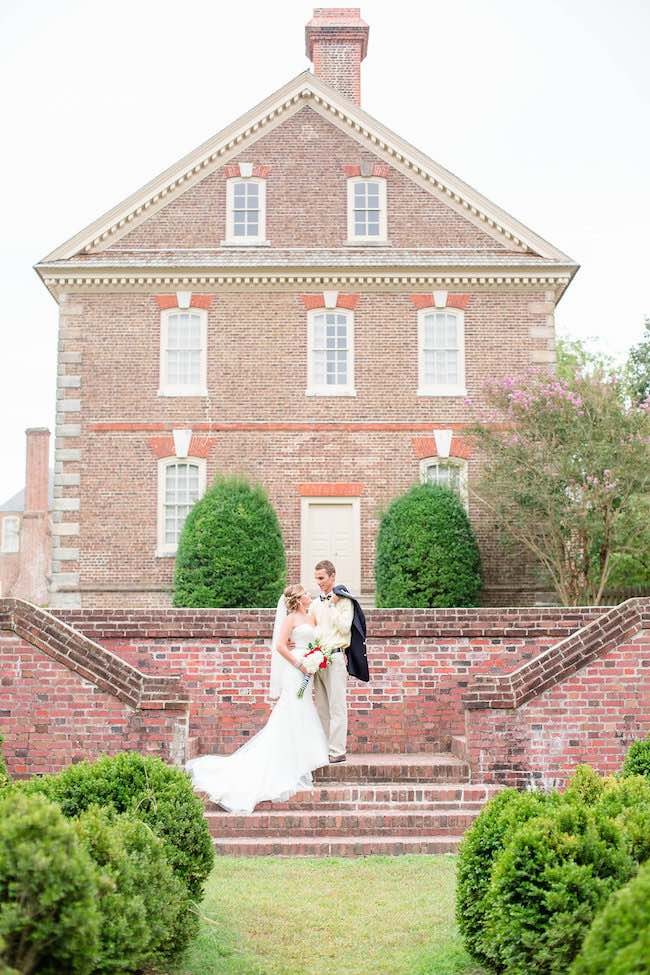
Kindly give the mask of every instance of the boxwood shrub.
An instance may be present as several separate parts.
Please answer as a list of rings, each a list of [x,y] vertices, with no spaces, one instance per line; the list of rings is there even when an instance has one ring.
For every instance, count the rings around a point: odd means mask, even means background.
[[[638,874],[619,890],[612,894],[601,911],[596,917],[570,970],[570,975],[650,975],[650,861],[639,868]]]
[[[214,849],[205,818],[203,805],[194,792],[188,774],[167,765],[160,759],[126,751],[112,756],[104,756],[93,762],[82,762],[68,766],[62,772],[18,783],[18,787],[28,794],[41,793],[58,803],[65,816],[77,817],[92,804],[113,808],[117,813],[130,812],[147,824],[163,841],[167,858],[176,875],[182,880],[193,899],[200,899],[205,881],[214,863]]]
[[[630,747],[627,752],[622,769],[622,776],[639,775],[643,775],[650,778],[650,739],[645,739],[634,742]]]
[[[376,583],[376,603],[378,607],[459,607],[475,605],[481,585],[479,548],[466,512],[458,496],[451,490],[435,485],[414,485],[407,493],[393,501],[382,517],[378,537],[375,569]]]
[[[37,972],[41,975],[86,975],[93,971],[98,951],[101,914],[98,904],[98,871],[73,824],[65,818],[57,805],[38,795],[28,796],[13,788],[0,801],[0,971]]]
[[[495,971],[507,971],[508,975],[564,975],[578,952],[595,915],[613,891],[623,885],[633,874],[636,868],[621,830],[599,810],[573,802],[564,802],[553,809],[551,815],[536,818],[516,829],[494,865],[487,895],[488,913],[485,936],[492,941],[492,958],[496,960]]]
[[[184,607],[274,607],[286,583],[286,566],[282,535],[277,515],[262,486],[254,486],[239,478],[218,478],[187,515],[179,543],[175,563],[173,605]]]
[[[492,798],[485,806],[464,837],[460,847],[457,872],[456,916],[460,931],[467,949],[478,963],[490,969],[495,962],[495,949],[491,939],[487,936],[486,927],[490,909],[488,893],[494,863],[517,828],[532,818],[542,815],[561,801],[557,793],[529,792],[520,792],[514,789],[505,789]]]
[[[650,858],[650,779],[642,775],[636,775],[618,779],[605,779],[605,789],[597,805],[605,815],[614,820],[622,830],[627,840],[632,857],[638,864]]]
[[[97,905],[101,914],[99,945],[92,973],[132,973],[146,967],[171,961],[185,948],[198,929],[198,919],[184,883],[176,876],[167,860],[163,841],[154,834],[150,827],[130,814],[117,814],[110,809],[91,806],[74,821],[77,834],[99,870]]]

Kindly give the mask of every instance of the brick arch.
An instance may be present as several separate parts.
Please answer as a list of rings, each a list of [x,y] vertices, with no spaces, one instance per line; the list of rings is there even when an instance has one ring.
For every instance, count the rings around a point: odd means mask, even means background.
[[[432,435],[431,437],[416,437],[412,439],[412,445],[415,455],[418,460],[429,458],[437,457],[438,455],[435,439]],[[472,447],[468,438],[458,437],[454,435],[452,438],[449,457],[457,459],[468,460],[472,457]]]
[[[157,458],[161,459],[175,456],[174,438],[170,433],[165,435],[156,437],[151,437],[148,442],[150,448]],[[208,458],[215,445],[215,437],[204,437],[193,435],[191,439],[188,451],[188,457],[199,458]]]

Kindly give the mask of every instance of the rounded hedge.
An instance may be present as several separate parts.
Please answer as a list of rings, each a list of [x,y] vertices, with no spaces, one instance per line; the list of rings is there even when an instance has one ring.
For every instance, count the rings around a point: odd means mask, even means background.
[[[222,478],[216,480],[201,499],[193,506],[186,519],[179,543],[175,566],[173,605],[183,607],[274,607],[286,583],[286,566],[283,541],[277,516],[262,486],[253,486],[240,478]]]
[[[465,835],[460,845],[457,870],[456,918],[466,949],[479,964],[491,969],[495,960],[492,940],[486,936],[486,928],[490,907],[488,892],[494,863],[517,828],[534,817],[538,817],[560,802],[560,798],[556,793],[522,792],[509,788],[498,793],[488,802]]]
[[[596,917],[585,939],[581,950],[570,970],[570,975],[650,975],[650,862],[641,866],[637,875],[619,890],[612,894],[602,910]]]
[[[76,832],[99,870],[97,905],[101,913],[99,946],[92,973],[129,973],[139,971],[146,967],[174,960],[198,931],[198,919],[184,884],[174,873],[166,857],[164,844],[147,825],[129,814],[116,814],[111,810],[92,806],[75,821]]]
[[[650,739],[635,741],[630,747],[627,752],[622,769],[622,776],[643,775],[650,778]]]
[[[38,795],[28,796],[13,788],[0,802],[0,963],[0,971],[14,968],[21,972],[37,972],[41,975],[86,975],[93,971],[98,949],[101,916],[97,900],[97,870],[75,829],[75,825],[66,819],[57,805]]]
[[[167,858],[174,872],[182,881],[193,899],[201,898],[204,883],[214,864],[214,848],[204,815],[204,807],[193,789],[189,776],[184,772],[166,765],[161,759],[125,751],[112,756],[103,756],[93,762],[81,762],[69,766],[61,772],[17,783],[13,786],[29,794],[40,793],[59,804],[65,816],[76,817],[94,804],[111,808],[119,813],[129,812],[147,824],[163,842]]]
[[[605,789],[598,805],[603,814],[614,820],[624,833],[632,856],[638,864],[650,858],[650,779],[642,775],[636,775],[618,779],[605,779]]]
[[[458,496],[449,489],[434,485],[414,485],[407,493],[393,501],[382,517],[378,538],[375,568],[376,586],[376,606],[381,607],[450,607],[475,605],[481,585],[479,550],[466,512]]]
[[[492,941],[492,957],[498,961],[493,969],[513,975],[564,975],[579,951],[586,933],[597,913],[611,893],[629,880],[635,869],[625,838],[614,822],[597,809],[591,809],[576,802],[566,802],[557,806],[550,815],[533,819],[516,830],[494,864],[489,889],[485,895],[490,907],[485,936]]]

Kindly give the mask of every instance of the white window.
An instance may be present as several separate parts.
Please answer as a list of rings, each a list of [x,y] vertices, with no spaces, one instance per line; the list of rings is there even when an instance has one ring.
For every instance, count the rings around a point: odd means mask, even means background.
[[[204,494],[206,483],[206,460],[197,458],[166,458],[159,461],[158,472],[158,540],[157,555],[162,556],[175,554],[185,520],[194,503]]]
[[[461,459],[451,458],[426,458],[420,462],[420,478],[422,483],[428,483],[451,489],[458,495],[466,508],[468,507],[467,466],[467,462]]]
[[[348,243],[369,242],[386,242],[387,234],[386,180],[382,178],[366,179],[356,177],[348,180]]]
[[[266,231],[265,223],[266,213],[266,183],[264,179],[239,177],[228,180],[227,187],[227,214],[226,243],[246,245],[268,243],[265,239]]]
[[[462,312],[454,309],[431,309],[422,309],[418,314],[419,359],[419,378],[418,395],[429,396],[457,396],[466,394],[465,383],[464,350],[464,317]]]
[[[14,553],[19,551],[20,521],[19,517],[15,516],[5,516],[2,520],[2,527],[1,550],[4,553]]]
[[[191,308],[186,309],[174,308],[161,312],[160,386],[158,395],[169,396],[207,396],[207,310]]]
[[[308,321],[308,378],[307,395],[355,395],[354,380],[353,312],[340,309],[324,310],[310,311]]]

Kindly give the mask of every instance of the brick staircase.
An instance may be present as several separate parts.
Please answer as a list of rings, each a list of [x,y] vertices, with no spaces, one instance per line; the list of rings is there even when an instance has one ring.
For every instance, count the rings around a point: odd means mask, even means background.
[[[464,758],[450,752],[445,753],[383,754],[349,754],[347,762],[328,766],[315,772],[315,790],[296,794],[291,800],[281,803],[261,803],[250,816],[228,814],[206,798],[206,816],[217,854],[244,856],[350,856],[374,854],[431,853],[455,852],[463,833],[471,824],[486,800],[498,790],[499,786],[470,784],[469,767]],[[462,751],[462,739],[455,743],[454,752]]]

